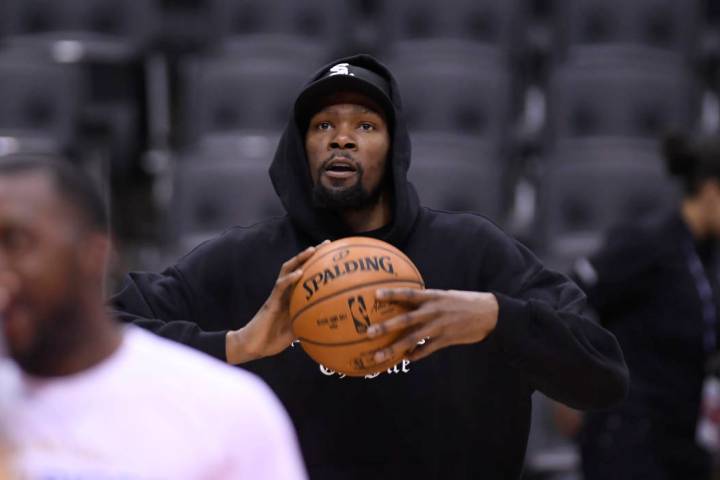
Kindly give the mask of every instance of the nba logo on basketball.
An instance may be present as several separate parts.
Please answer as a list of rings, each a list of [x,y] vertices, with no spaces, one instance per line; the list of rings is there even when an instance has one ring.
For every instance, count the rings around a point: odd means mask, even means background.
[[[365,333],[371,322],[368,314],[365,301],[362,295],[355,297],[348,298],[348,304],[353,320],[355,328],[358,333]]]

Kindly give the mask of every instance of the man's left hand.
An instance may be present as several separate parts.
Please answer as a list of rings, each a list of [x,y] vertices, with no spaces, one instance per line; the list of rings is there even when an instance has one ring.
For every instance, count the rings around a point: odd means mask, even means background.
[[[374,360],[379,363],[388,358],[398,351],[407,352],[405,358],[411,361],[417,361],[440,349],[453,345],[470,344],[484,340],[496,327],[499,308],[497,300],[492,293],[451,290],[381,289],[376,292],[376,300],[405,304],[411,306],[413,310],[368,328],[367,333],[369,337],[376,337],[395,331],[408,330],[389,347],[376,352]],[[424,340],[423,345],[417,345]]]

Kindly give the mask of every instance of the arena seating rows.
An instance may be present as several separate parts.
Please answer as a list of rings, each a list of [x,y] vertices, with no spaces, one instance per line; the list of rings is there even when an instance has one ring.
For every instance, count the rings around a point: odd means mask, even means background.
[[[482,143],[484,155],[474,166],[500,182],[493,199],[484,194],[482,203],[497,222],[517,228],[540,252],[552,250],[545,235],[535,236],[533,230],[542,220],[514,222],[514,185],[525,182],[543,198],[545,164],[568,153],[556,151],[566,138],[631,137],[654,139],[670,128],[702,129],[718,83],[713,74],[717,52],[707,47],[715,18],[701,1],[642,0],[637,2],[569,1],[454,1],[447,4],[413,0],[335,2],[330,0],[261,2],[248,0],[135,0],[119,3],[106,0],[75,0],[60,3],[43,0],[6,0],[0,8],[0,69],[3,73],[0,151],[57,149],[78,151],[96,159],[100,150],[113,175],[128,183],[136,175],[159,176],[182,170],[168,166],[187,162],[191,151],[203,162],[208,137],[275,135],[284,125],[292,98],[312,70],[339,54],[368,50],[386,60],[396,73],[406,100],[409,125],[418,138],[443,133],[461,134]],[[428,193],[438,207],[457,207],[458,201],[444,202],[442,193]],[[160,149],[170,161],[160,165],[148,161]]]

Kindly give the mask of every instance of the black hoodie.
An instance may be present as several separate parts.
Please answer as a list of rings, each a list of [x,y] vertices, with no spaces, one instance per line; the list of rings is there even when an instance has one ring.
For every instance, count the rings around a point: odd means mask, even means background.
[[[278,355],[242,365],[260,376],[272,387],[292,416],[312,479],[447,478],[511,479],[520,477],[529,426],[532,393],[536,389],[575,408],[602,408],[623,400],[629,382],[622,354],[613,336],[584,316],[585,298],[577,286],[565,277],[545,269],[530,252],[481,215],[443,212],[420,207],[416,191],[406,179],[411,153],[397,86],[390,72],[370,56],[360,55],[337,60],[370,69],[389,80],[395,109],[390,163],[394,196],[392,224],[371,234],[400,248],[415,262],[429,288],[495,292],[500,308],[496,330],[482,343],[446,348],[417,363],[403,363],[370,379],[346,378],[315,364],[297,345]],[[204,243],[161,274],[130,273],[113,303],[119,317],[225,360],[225,333],[248,322],[268,297],[282,263],[309,245],[353,234],[335,214],[316,209],[311,202],[311,182],[304,149],[304,136],[292,116],[279,144],[269,173],[288,215],[247,227],[232,227],[217,238]],[[325,66],[313,79],[319,78],[331,65]]]

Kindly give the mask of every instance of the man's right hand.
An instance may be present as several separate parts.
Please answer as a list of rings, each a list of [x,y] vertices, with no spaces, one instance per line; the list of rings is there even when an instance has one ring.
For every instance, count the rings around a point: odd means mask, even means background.
[[[235,365],[280,353],[288,347],[294,339],[289,316],[289,302],[294,287],[303,274],[302,267],[309,258],[315,253],[316,249],[330,241],[326,241],[317,246],[310,247],[284,263],[281,269],[271,294],[249,323],[239,330],[229,331],[226,336],[226,354],[227,362]]]

